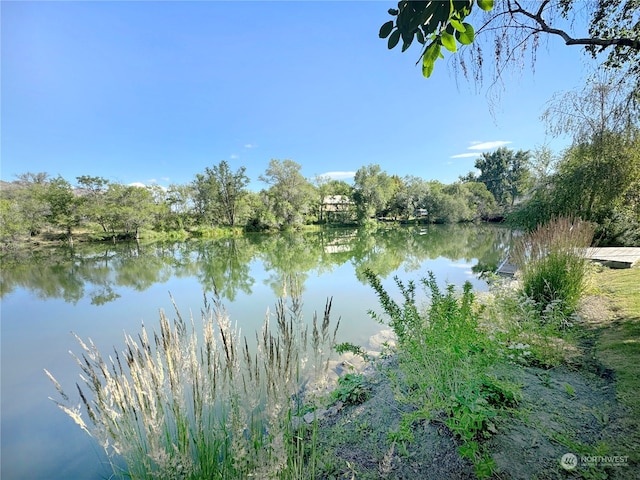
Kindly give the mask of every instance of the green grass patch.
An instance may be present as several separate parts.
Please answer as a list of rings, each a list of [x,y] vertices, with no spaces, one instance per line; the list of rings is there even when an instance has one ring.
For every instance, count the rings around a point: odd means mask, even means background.
[[[621,446],[626,449],[632,461],[640,462],[640,403],[638,399],[640,395],[640,375],[638,375],[638,365],[640,365],[640,296],[639,292],[640,278],[640,268],[624,270],[606,270],[596,275],[596,283],[601,286],[602,293],[610,297],[617,318],[608,325],[602,328],[597,345],[597,356],[603,364],[615,371],[617,397],[628,409],[629,414],[623,419],[624,427],[629,433],[620,439]]]

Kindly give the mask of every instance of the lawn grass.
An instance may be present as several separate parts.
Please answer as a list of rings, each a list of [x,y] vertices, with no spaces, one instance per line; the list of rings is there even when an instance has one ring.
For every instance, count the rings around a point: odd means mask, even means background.
[[[597,345],[596,354],[600,362],[615,372],[617,397],[629,411],[624,420],[624,427],[629,433],[620,439],[621,447],[625,449],[632,462],[640,462],[640,403],[638,399],[640,392],[640,376],[637,371],[640,364],[640,268],[624,270],[606,270],[597,274],[595,279],[600,288],[601,293],[610,298],[614,315],[609,325],[603,327]]]

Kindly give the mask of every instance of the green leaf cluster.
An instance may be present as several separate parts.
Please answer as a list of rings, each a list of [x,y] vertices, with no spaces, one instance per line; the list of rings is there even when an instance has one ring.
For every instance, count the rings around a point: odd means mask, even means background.
[[[371,393],[366,378],[363,374],[348,373],[338,378],[338,386],[332,393],[331,397],[333,401],[341,401],[345,404],[350,404],[355,405],[363,403],[369,398]]]
[[[402,41],[402,52],[406,51],[416,39],[423,47],[421,55],[423,75],[428,78],[433,72],[436,60],[444,57],[441,51],[443,47],[450,52],[455,53],[458,49],[458,45],[470,45],[475,40],[475,30],[471,24],[464,22],[465,18],[471,13],[475,2],[471,0],[445,2],[441,1],[410,1],[405,0],[398,2],[398,9],[391,9],[387,12],[396,19],[384,23],[380,28],[379,37],[387,40],[388,49],[393,49]],[[476,0],[475,4],[482,10],[488,11],[493,9],[493,0]]]

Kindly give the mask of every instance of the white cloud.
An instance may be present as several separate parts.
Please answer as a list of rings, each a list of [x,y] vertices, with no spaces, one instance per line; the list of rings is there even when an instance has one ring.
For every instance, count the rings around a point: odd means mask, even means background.
[[[468,149],[473,150],[491,150],[512,143],[511,141],[489,141],[491,142],[474,143],[472,146],[468,147]]]
[[[257,146],[257,145],[249,143],[247,144],[245,144],[244,147],[248,149],[256,148]]]
[[[239,155],[235,154],[231,154],[230,157],[230,159],[238,159],[239,157]]]
[[[128,184],[128,186],[133,186],[142,188],[153,187],[157,187],[161,189],[166,191],[167,189],[166,187],[161,185],[157,183],[156,179],[149,179],[146,183],[140,182],[133,182]],[[167,177],[165,180],[169,180]]]
[[[512,143],[511,141],[506,141],[498,140],[500,141],[478,142],[471,142],[471,146],[466,149],[470,150],[474,150],[474,152],[471,152],[453,155],[449,158],[468,158],[475,157],[479,156],[479,150],[492,150],[503,146]]]
[[[341,180],[350,179],[354,177],[356,172],[352,171],[330,171],[332,172],[327,172],[320,175],[322,177],[328,177],[335,180]]]

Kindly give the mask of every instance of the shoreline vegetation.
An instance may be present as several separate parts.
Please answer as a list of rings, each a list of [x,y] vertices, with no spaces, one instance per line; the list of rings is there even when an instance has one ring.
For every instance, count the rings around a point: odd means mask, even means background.
[[[279,233],[283,231],[278,229],[254,231],[241,227],[226,227],[222,226],[183,230],[160,231],[144,229],[139,232],[137,238],[132,234],[121,234],[113,235],[86,229],[74,232],[74,244],[97,243],[112,243],[133,242],[146,243],[162,241],[186,241],[194,239],[216,239],[240,237],[257,233]],[[49,229],[35,235],[16,240],[9,244],[3,244],[0,253],[8,253],[20,249],[35,249],[45,247],[67,246],[69,244],[66,232]],[[346,223],[330,223],[302,225],[292,230],[301,233],[316,232],[325,230],[350,229],[360,227],[355,221]],[[432,224],[416,218],[407,220],[379,219],[374,223],[369,223],[366,228],[392,228],[396,226],[412,226],[427,227]],[[502,224],[504,219],[500,217],[493,217],[489,219],[463,223],[473,223]]]
[[[59,393],[56,404],[106,449],[117,476],[136,478],[369,478],[506,478],[631,478],[640,463],[640,409],[636,401],[640,388],[636,367],[640,358],[640,269],[613,271],[589,264],[574,253],[589,243],[594,229],[583,222],[558,219],[521,238],[522,267],[516,281],[496,278],[487,294],[475,294],[467,283],[460,293],[450,285],[441,288],[432,275],[408,285],[397,281],[401,301],[385,290],[374,273],[366,273],[382,311],[371,309],[369,314],[388,329],[376,348],[335,342],[340,332],[330,319],[331,302],[327,303],[321,321],[314,316],[310,332],[302,323],[295,285],[290,286],[291,298],[276,305],[274,327],[269,327],[269,314],[254,341],[240,337],[217,298],[205,305],[201,323],[179,317],[171,323],[163,313],[160,331],[126,337],[126,352],[103,358],[90,341],[79,340],[83,353],[77,359],[85,383],[79,387],[83,405],[71,405],[63,387],[47,372]],[[536,257],[537,248],[553,254]]]
[[[245,232],[297,231],[313,228],[351,226],[368,228],[389,222],[393,224],[444,224],[503,221],[511,227],[529,231],[560,216],[576,216],[595,225],[595,242],[600,246],[629,246],[638,244],[640,237],[638,190],[638,137],[636,129],[593,140],[593,145],[573,145],[557,158],[547,149],[514,152],[502,146],[492,153],[482,153],[476,161],[477,172],[470,172],[449,184],[408,175],[390,175],[375,163],[361,167],[353,174],[353,184],[321,175],[308,180],[301,174],[302,166],[291,160],[272,159],[263,175],[257,179],[265,185],[260,191],[249,190],[250,180],[241,166],[234,172],[225,160],[199,173],[187,184],[165,186],[117,183],[101,177],[86,175],[78,176],[73,183],[60,176],[53,178],[46,172],[19,174],[13,182],[0,180],[0,249],[5,250],[21,245],[62,240],[70,245],[78,241],[109,241],[151,239],[182,240],[190,237],[213,238]],[[605,140],[613,154],[601,159],[601,140]],[[604,166],[613,188],[603,187],[601,173]]]

